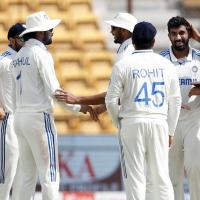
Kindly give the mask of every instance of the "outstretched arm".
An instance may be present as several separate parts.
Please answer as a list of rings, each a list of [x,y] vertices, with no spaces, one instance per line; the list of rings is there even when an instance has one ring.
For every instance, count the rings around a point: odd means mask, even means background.
[[[65,102],[71,104],[80,104],[91,105],[95,105],[104,104],[105,102],[105,100],[106,92],[95,95],[87,96],[76,96],[70,93],[63,90],[57,90],[55,94],[55,98],[59,101]]]

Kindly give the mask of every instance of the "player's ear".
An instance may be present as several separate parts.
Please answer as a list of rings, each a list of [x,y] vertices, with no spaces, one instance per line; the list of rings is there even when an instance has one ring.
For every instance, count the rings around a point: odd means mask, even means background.
[[[151,47],[152,49],[155,43],[155,36],[151,42]]]
[[[9,38],[9,43],[12,47],[15,46],[15,39],[13,38]]]

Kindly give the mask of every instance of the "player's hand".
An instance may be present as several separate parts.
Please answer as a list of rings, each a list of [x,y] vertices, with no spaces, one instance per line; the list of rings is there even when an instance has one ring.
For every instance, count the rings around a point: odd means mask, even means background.
[[[0,120],[4,120],[3,119],[5,115],[5,114],[3,110],[0,110]]]
[[[200,87],[193,87],[189,92],[188,96],[190,97],[194,95],[200,95]]]
[[[95,112],[99,115],[105,112],[106,112],[107,108],[106,110],[106,105],[104,104],[100,104],[102,105],[97,106],[94,108],[93,108]]]
[[[169,148],[170,148],[173,141],[173,136],[170,136],[169,134]]]
[[[199,42],[200,42],[200,34],[198,30],[197,31],[197,27],[196,29],[192,24],[190,24],[191,36],[191,38]]]
[[[98,115],[96,111],[90,106],[86,105],[81,105],[81,107],[80,112],[85,113],[83,114],[89,113],[91,118],[93,119],[91,120],[98,121],[99,121]]]
[[[186,104],[182,103],[181,106],[181,108],[187,110],[191,110],[190,106]]]
[[[56,90],[55,94],[55,98],[59,101],[65,102],[71,104],[79,104],[79,98],[75,96],[71,93],[65,91],[61,89],[57,90]]]

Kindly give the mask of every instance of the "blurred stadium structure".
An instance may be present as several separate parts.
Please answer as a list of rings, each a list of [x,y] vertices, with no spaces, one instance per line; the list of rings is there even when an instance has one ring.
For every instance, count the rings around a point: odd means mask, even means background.
[[[110,32],[110,27],[103,21],[111,18],[118,12],[126,12],[128,1],[116,0],[22,0],[0,0],[0,51],[4,50],[7,44],[7,30],[14,22],[25,22],[26,15],[41,10],[46,11],[51,18],[61,18],[63,23],[54,30],[53,43],[50,48],[54,58],[56,71],[59,80],[63,88],[77,95],[90,95],[102,92],[106,90],[113,65],[115,52],[119,45],[113,44],[113,38]],[[82,141],[86,141],[89,143],[84,148],[86,153],[90,152],[89,144],[100,139],[102,150],[106,144],[106,139],[111,138],[116,141],[111,143],[107,146],[117,145],[114,147],[117,158],[118,158],[116,131],[112,124],[110,119],[107,114],[100,115],[100,123],[92,122],[88,116],[82,115],[74,115],[56,104],[55,109],[55,119],[58,132],[60,136],[60,153],[61,157],[71,156],[62,166],[69,175],[65,178],[69,180],[71,173],[67,166],[74,154],[70,151],[66,153],[67,150],[63,148],[63,140],[66,147],[69,143],[78,139],[80,135],[88,135],[92,136],[98,135],[95,140],[87,137],[82,137]],[[128,0],[132,2],[130,9],[140,22],[144,20],[152,22],[157,27],[158,31],[155,49],[158,52],[169,45],[166,26],[168,19],[177,15],[182,15],[187,18],[192,24],[198,28],[200,27],[200,22],[199,18],[200,12],[200,0]],[[111,166],[109,159],[105,161],[100,159],[104,166],[100,167],[109,169]],[[72,185],[64,182],[60,189],[69,190]],[[99,158],[110,155],[110,160],[114,157],[105,151]],[[119,174],[116,175],[117,184],[121,184],[121,178]],[[74,151],[79,151],[77,146],[73,145]],[[95,171],[99,168],[98,163],[95,163]],[[91,168],[87,164],[82,170]],[[80,162],[81,156],[78,156],[76,162]],[[64,178],[67,174],[63,175],[61,169],[61,174]],[[196,43],[194,41],[194,46],[198,48]],[[114,190],[122,190],[121,185],[120,188]],[[100,190],[97,185],[96,191]],[[66,137],[73,134],[73,137]],[[111,188],[104,189],[107,190],[112,190]],[[81,192],[84,189],[79,188]],[[120,200],[125,199],[122,196]],[[74,162],[72,158],[70,162]],[[82,200],[78,196],[77,199]],[[118,199],[114,197],[112,199]]]

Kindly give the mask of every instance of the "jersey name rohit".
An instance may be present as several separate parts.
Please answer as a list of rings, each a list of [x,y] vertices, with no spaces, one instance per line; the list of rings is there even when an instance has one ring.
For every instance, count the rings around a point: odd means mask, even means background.
[[[19,58],[15,60],[14,59],[12,63],[14,68],[18,66],[30,66],[29,57],[23,57]]]
[[[156,68],[152,69],[146,68],[142,68],[138,69],[133,69],[132,72],[133,78],[158,78],[163,77],[163,73],[164,69],[162,68]]]

